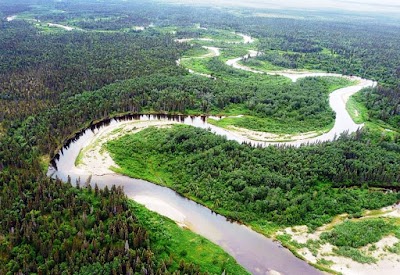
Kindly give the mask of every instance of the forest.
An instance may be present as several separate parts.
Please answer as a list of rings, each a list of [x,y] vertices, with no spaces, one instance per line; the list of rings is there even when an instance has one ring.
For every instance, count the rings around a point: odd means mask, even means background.
[[[396,193],[373,191],[371,187],[386,190],[398,190],[400,181],[398,155],[400,146],[396,144],[389,150],[385,144],[373,144],[368,133],[358,133],[354,138],[344,135],[335,142],[297,148],[274,147],[256,148],[229,141],[205,131],[185,126],[176,126],[167,130],[148,129],[134,135],[127,135],[118,140],[110,141],[107,147],[116,162],[121,168],[115,171],[137,178],[141,178],[171,187],[186,196],[195,198],[204,204],[232,219],[252,224],[266,220],[281,225],[309,225],[312,229],[328,222],[336,215],[341,213],[360,214],[362,209],[376,209],[395,202],[400,198]]]
[[[228,141],[201,130],[178,126],[164,131],[151,129],[109,144],[109,148],[123,168],[120,172],[154,181],[153,166],[136,171],[137,164],[120,154],[121,144],[126,144],[131,154],[141,159],[152,158],[165,178],[163,184],[193,198],[227,217],[263,228],[307,224],[314,228],[332,219],[335,215],[346,212],[356,216],[364,209],[375,209],[398,202],[400,150],[399,45],[400,30],[398,26],[370,25],[354,21],[336,23],[314,20],[275,19],[229,13],[221,10],[140,2],[123,3],[117,0],[99,4],[89,0],[71,1],[5,1],[0,4],[0,274],[24,273],[59,274],[67,270],[83,274],[98,272],[106,274],[163,273],[187,274],[227,272],[233,274],[246,273],[238,264],[223,265],[230,257],[213,246],[213,253],[220,253],[215,262],[204,264],[205,258],[195,262],[187,255],[166,244],[175,234],[158,234],[169,229],[144,222],[150,214],[127,199],[117,187],[101,190],[87,183],[65,183],[46,177],[48,163],[71,136],[98,121],[126,113],[236,114],[235,110],[271,123],[246,126],[258,130],[267,128],[274,132],[296,132],[320,129],[332,123],[334,116],[326,101],[333,86],[348,85],[331,79],[307,79],[294,83],[279,77],[259,77],[227,67],[217,58],[212,59],[205,65],[218,72],[216,81],[190,74],[182,66],[176,66],[176,60],[199,47],[188,43],[177,43],[173,40],[196,32],[190,27],[199,24],[207,28],[247,33],[257,37],[259,50],[265,52],[254,61],[252,66],[272,65],[287,68],[303,68],[358,75],[379,81],[379,87],[358,94],[355,100],[366,107],[371,120],[389,124],[394,129],[392,134],[374,132],[366,129],[351,136],[343,135],[333,142],[298,148],[282,147],[254,148]],[[47,27],[46,22],[64,24],[78,29],[71,31]],[[171,26],[190,29],[180,33],[168,31]],[[145,31],[137,31],[134,26],[145,26]],[[18,17],[11,21],[5,19],[13,14]]]

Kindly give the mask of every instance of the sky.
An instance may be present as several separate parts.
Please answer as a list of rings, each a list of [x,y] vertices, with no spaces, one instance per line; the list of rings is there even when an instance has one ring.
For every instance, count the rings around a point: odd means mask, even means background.
[[[328,10],[336,9],[334,10],[365,12],[398,14],[400,19],[400,0],[169,0],[169,2],[193,4],[192,3],[217,6],[227,6],[252,7],[252,8],[256,7],[270,9],[290,9],[313,10]]]

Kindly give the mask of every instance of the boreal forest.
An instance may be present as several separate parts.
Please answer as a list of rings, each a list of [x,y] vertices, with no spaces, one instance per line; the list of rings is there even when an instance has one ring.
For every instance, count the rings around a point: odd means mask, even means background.
[[[131,198],[116,181],[100,186],[92,179],[61,179],[51,175],[49,169],[85,131],[117,121],[147,115],[157,115],[163,118],[201,117],[209,123],[210,129],[179,124],[157,126],[135,131],[115,130],[113,139],[102,141],[100,152],[107,152],[114,164],[110,169],[114,173],[148,181],[166,187],[226,218],[229,222],[242,224],[287,248],[296,256],[322,271],[337,274],[336,256],[364,264],[379,263],[379,240],[390,237],[392,241],[382,253],[400,256],[400,216],[391,215],[400,198],[400,21],[376,19],[314,11],[310,16],[299,11],[280,12],[270,17],[271,10],[200,7],[151,1],[90,1],[3,0],[0,4],[0,274],[244,274],[253,273],[234,253],[202,234],[151,211]],[[360,85],[360,78],[377,84],[364,87],[347,99],[346,110],[360,129],[339,133],[332,140],[306,143],[296,146],[284,143],[300,137],[317,137],[333,130],[337,116],[330,103],[330,93]],[[245,135],[250,140],[273,142],[270,146],[255,145],[250,142],[238,142],[214,133],[212,127]],[[294,71],[316,74],[293,81],[283,75]],[[303,243],[295,238],[302,229],[305,235],[318,234]],[[88,146],[73,162],[83,165]],[[322,255],[321,250],[326,245],[333,246],[331,255]]]

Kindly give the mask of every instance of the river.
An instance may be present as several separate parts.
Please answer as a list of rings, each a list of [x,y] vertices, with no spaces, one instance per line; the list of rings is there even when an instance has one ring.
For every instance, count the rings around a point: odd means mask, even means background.
[[[128,197],[145,205],[150,209],[176,220],[179,224],[183,224],[192,230],[219,245],[230,254],[244,267],[253,274],[291,274],[322,274],[318,270],[297,258],[287,249],[260,234],[255,232],[243,225],[229,221],[224,217],[215,213],[203,206],[181,196],[172,190],[149,182],[112,173],[92,175],[91,182],[96,183],[101,187],[114,185],[122,186]],[[152,121],[156,124],[163,121],[171,124],[181,123],[207,129],[208,125],[204,117],[194,117],[141,115],[116,120],[112,119],[109,123],[90,128],[81,133],[64,147],[53,164],[58,168],[50,167],[47,174],[66,181],[69,175],[74,183],[79,177],[83,183],[93,173],[75,168],[75,161],[81,149],[88,145],[101,133],[107,131],[111,132],[122,124]],[[228,136],[228,138],[236,140],[235,136]],[[224,130],[222,130],[216,134],[222,134]]]
[[[181,196],[171,189],[145,181],[116,174],[110,171],[105,166],[105,172],[98,173],[88,169],[78,169],[75,165],[75,161],[81,149],[91,144],[104,133],[110,133],[114,130],[130,123],[144,122],[144,127],[178,123],[182,123],[204,129],[210,129],[213,133],[241,143],[246,142],[253,145],[268,146],[272,144],[286,144],[295,146],[324,141],[330,141],[343,132],[355,132],[361,125],[355,124],[346,110],[345,106],[348,98],[362,88],[377,85],[373,81],[356,78],[351,78],[358,83],[353,86],[337,90],[330,94],[329,102],[331,107],[336,113],[335,126],[327,133],[317,137],[313,137],[287,142],[264,142],[251,140],[237,132],[217,127],[207,123],[207,118],[203,116],[175,116],[137,115],[111,120],[85,130],[78,134],[74,139],[69,141],[53,161],[53,166],[49,168],[48,175],[66,181],[69,175],[74,183],[79,177],[83,183],[91,175],[91,181],[96,183],[101,187],[116,185],[123,187],[128,197],[144,205],[148,208],[170,218],[219,245],[230,254],[244,267],[253,274],[322,274],[318,270],[297,258],[288,250],[269,239],[243,225],[228,221],[223,216],[216,214],[209,209],[188,199]],[[312,73],[273,72],[269,74],[279,74],[290,78],[294,81],[301,77],[311,76],[334,75],[330,74]],[[238,63],[243,57],[227,60],[227,64],[238,69],[261,73]],[[243,36],[245,44],[253,42],[251,37]],[[219,55],[219,49],[210,47],[211,52],[215,55]],[[249,51],[251,57],[257,54],[253,51]]]

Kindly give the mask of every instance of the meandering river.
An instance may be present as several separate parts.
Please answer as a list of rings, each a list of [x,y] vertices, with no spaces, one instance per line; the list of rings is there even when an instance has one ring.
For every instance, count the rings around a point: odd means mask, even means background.
[[[128,197],[145,205],[150,209],[176,220],[179,224],[183,224],[192,230],[219,245],[230,254],[243,266],[250,272],[254,274],[287,274],[321,274],[321,272],[294,256],[290,251],[262,235],[255,232],[243,225],[228,221],[223,216],[216,214],[207,208],[181,196],[172,190],[149,182],[112,173],[94,175],[89,171],[77,169],[75,165],[75,161],[81,149],[88,145],[101,133],[107,130],[111,131],[127,121],[138,122],[151,121],[155,123],[181,123],[207,129],[208,125],[204,117],[160,116],[150,116],[145,115],[125,118],[120,120],[112,120],[108,123],[87,129],[66,145],[59,154],[59,158],[54,161],[54,167],[49,167],[48,176],[57,177],[66,181],[69,175],[74,183],[79,178],[84,182],[92,174],[91,182],[96,183],[101,187],[116,185],[122,186]]]
[[[372,81],[354,77],[351,78],[358,81],[356,85],[334,91],[330,96],[329,102],[331,107],[336,113],[335,126],[327,133],[317,137],[313,137],[287,142],[263,142],[251,140],[237,132],[217,127],[207,123],[207,118],[199,116],[171,116],[141,115],[129,116],[119,119],[113,119],[105,123],[101,123],[78,134],[74,139],[69,141],[53,161],[53,166],[48,169],[48,176],[57,177],[65,181],[70,177],[74,183],[79,177],[83,182],[91,176],[91,182],[95,182],[101,187],[116,185],[123,187],[128,197],[163,215],[167,216],[219,245],[235,258],[238,262],[253,274],[321,274],[321,272],[296,257],[292,253],[275,242],[253,231],[247,227],[234,222],[227,221],[223,216],[216,214],[207,208],[181,196],[172,190],[149,182],[116,174],[110,171],[103,173],[96,173],[90,170],[78,169],[75,165],[75,161],[81,149],[86,147],[103,134],[131,122],[139,122],[153,126],[180,123],[211,130],[215,134],[224,136],[228,139],[263,146],[268,146],[272,144],[285,144],[297,146],[304,144],[333,140],[337,136],[344,132],[354,132],[361,126],[354,123],[345,108],[347,100],[351,95],[363,88],[377,85]],[[301,73],[287,71],[283,72],[272,72],[268,74],[276,74],[288,77],[295,81],[300,77],[313,76],[341,76],[332,74],[318,73]],[[264,73],[247,67],[238,63],[243,57],[227,60],[227,64],[236,68],[257,73]],[[220,54],[218,48],[208,47],[214,56]],[[242,35],[246,44],[254,41],[251,37]],[[256,52],[250,50],[250,56],[255,56]]]

